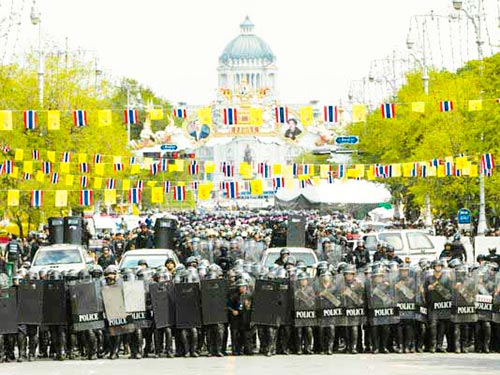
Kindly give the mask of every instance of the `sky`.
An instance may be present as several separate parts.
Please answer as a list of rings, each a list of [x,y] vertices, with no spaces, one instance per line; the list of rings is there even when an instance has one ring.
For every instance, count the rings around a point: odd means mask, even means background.
[[[110,75],[131,77],[150,87],[158,94],[174,103],[205,104],[213,100],[217,82],[217,60],[226,45],[239,34],[239,25],[247,14],[255,25],[255,33],[267,42],[277,57],[278,75],[277,88],[282,102],[302,103],[314,100],[329,102],[346,98],[350,83],[367,75],[372,60],[386,58],[394,49],[404,51],[411,15],[428,13],[431,9],[441,13],[450,13],[452,0],[279,0],[81,0],[36,0],[41,12],[43,37],[57,40],[62,46],[68,37],[70,47],[95,51],[101,68]],[[21,18],[19,47],[37,43],[38,31],[28,20],[32,0],[15,0],[26,4]]]

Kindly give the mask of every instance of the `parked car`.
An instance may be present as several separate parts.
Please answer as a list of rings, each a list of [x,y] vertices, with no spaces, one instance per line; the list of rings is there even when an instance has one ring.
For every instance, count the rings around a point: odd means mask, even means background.
[[[130,250],[124,253],[120,261],[119,265],[119,269],[131,268],[135,268],[140,260],[144,259],[148,264],[148,268],[155,268],[161,266],[163,266],[168,258],[172,258],[174,261],[176,266],[180,263],[177,256],[173,250],[167,249],[136,249],[134,250]]]
[[[64,271],[74,270],[79,271],[88,267],[94,264],[94,259],[88,256],[86,249],[82,245],[66,244],[54,244],[56,245],[44,246],[39,248],[34,257],[30,271],[38,272],[42,269]]]
[[[417,263],[419,259],[425,258],[431,260],[438,258],[439,254],[442,249],[436,241],[424,231],[416,230],[388,230],[384,231],[368,233],[362,237],[365,242],[365,247],[369,250],[372,256],[375,250],[378,242],[386,242],[393,246],[395,250],[395,254],[405,261],[411,263]]]

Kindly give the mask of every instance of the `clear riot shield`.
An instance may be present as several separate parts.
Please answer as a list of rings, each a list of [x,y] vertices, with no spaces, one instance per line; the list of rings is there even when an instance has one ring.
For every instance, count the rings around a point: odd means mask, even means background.
[[[227,306],[228,290],[227,281],[225,280],[213,279],[215,280],[203,280],[201,283],[201,301],[203,325],[224,324],[228,323]]]
[[[17,303],[16,292],[15,288],[7,288],[1,289],[0,287],[0,335],[7,334],[13,334],[17,333],[18,329],[17,308]]]
[[[500,273],[497,273],[495,277],[495,283],[493,295],[493,305],[492,318],[492,322],[499,324],[500,324]]]
[[[452,274],[452,308],[451,321],[454,323],[476,323],[478,318],[475,305],[477,292],[476,274],[469,274],[467,267],[458,267],[460,268],[455,268]]]
[[[397,306],[399,311],[400,319],[403,320],[411,320],[415,319],[416,309],[416,294],[417,296],[416,281],[414,271],[409,269],[408,267],[401,267],[395,274],[396,278],[394,287]]]
[[[120,282],[116,284],[103,286],[101,291],[108,329],[110,336],[117,336],[133,332],[135,328],[134,322],[132,317],[126,310],[123,290],[123,286]]]
[[[340,243],[334,242],[333,242],[331,247],[331,251],[324,255],[325,260],[330,264],[336,266],[342,261],[343,256],[344,248]]]
[[[369,291],[368,296],[369,321],[372,326],[397,324],[400,320],[396,299],[395,284],[396,277],[392,274],[384,269],[380,269],[373,272],[368,284]]]
[[[340,282],[343,277],[340,275],[334,276],[329,273],[317,277],[315,284],[315,287],[317,298],[318,326],[325,327],[340,325],[344,319],[345,315],[345,308],[342,303],[341,284]]]
[[[17,312],[19,324],[23,324],[38,325],[42,324],[43,316],[43,288],[44,282],[39,280],[32,281],[29,281],[25,284],[19,285],[17,295]]]
[[[440,272],[431,270],[426,281],[425,287],[429,304],[428,314],[429,320],[447,320],[451,318],[452,298],[453,295],[452,290],[452,276],[449,269],[442,269]]]
[[[199,255],[201,259],[203,259],[207,260],[211,263],[213,263],[215,258],[214,257],[214,245],[213,240],[209,239],[208,240],[204,240],[200,241],[198,248]]]
[[[67,324],[67,297],[65,284],[63,280],[50,280],[44,281],[43,288],[43,325],[63,325]]]
[[[479,321],[484,321],[489,322],[492,320],[493,302],[493,294],[495,290],[495,270],[487,266],[478,268],[475,272],[475,277],[477,290],[476,299],[475,303]]]
[[[295,327],[306,327],[317,326],[316,299],[313,279],[309,278],[309,276],[302,272],[293,283],[293,309],[294,315],[293,315]]]
[[[104,318],[104,310],[101,297],[100,283],[97,281],[90,281],[68,286],[69,290],[71,310],[71,321],[73,330],[78,332],[87,330],[102,329],[105,327]]]
[[[367,314],[365,300],[366,291],[365,290],[365,282],[363,274],[357,274],[353,269],[348,269],[337,279],[338,287],[340,290],[340,295],[342,299],[342,306],[344,307],[345,311],[344,319],[340,323],[341,326],[358,326],[366,323],[367,318]]]
[[[245,261],[248,261],[254,263],[259,263],[261,260],[264,249],[264,243],[262,242],[256,242],[256,241],[252,239],[248,239],[243,242],[242,249],[244,256]]]
[[[172,282],[166,282],[164,283],[152,283],[149,287],[151,298],[153,317],[156,328],[174,327],[175,323],[175,299],[174,286]]]
[[[201,302],[200,287],[199,283],[179,283],[175,285],[175,302],[176,310],[175,314],[176,318],[176,328],[181,329],[200,328],[202,324],[201,309]]]
[[[146,306],[146,288],[144,280],[131,280],[123,283],[123,287],[125,307],[126,312],[131,315],[137,328],[147,328],[151,327],[152,320],[151,311],[148,310]]]
[[[420,322],[426,323],[428,320],[428,305],[427,294],[425,288],[425,282],[427,278],[428,272],[420,269],[416,269],[414,273],[416,296],[415,302],[416,308],[415,319]]]

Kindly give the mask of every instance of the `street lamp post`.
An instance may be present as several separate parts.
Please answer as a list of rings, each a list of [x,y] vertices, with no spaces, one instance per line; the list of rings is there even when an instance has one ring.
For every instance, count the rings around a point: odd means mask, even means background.
[[[38,9],[36,5],[36,0],[33,0],[33,4],[31,10],[30,16],[31,22],[34,26],[38,26],[38,51],[39,57],[38,74],[38,95],[40,108],[43,108],[44,102],[44,55],[42,49],[42,44],[41,21],[41,13]]]

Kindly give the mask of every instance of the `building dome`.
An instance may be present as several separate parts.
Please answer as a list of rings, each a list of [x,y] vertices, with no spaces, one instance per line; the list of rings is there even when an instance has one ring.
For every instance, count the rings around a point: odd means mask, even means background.
[[[227,45],[219,59],[220,63],[232,65],[232,62],[240,62],[243,60],[261,60],[265,64],[270,64],[275,62],[275,56],[267,43],[263,40],[254,34],[253,29],[254,29],[254,25],[247,16],[245,20],[240,25],[241,34],[235,38]]]

